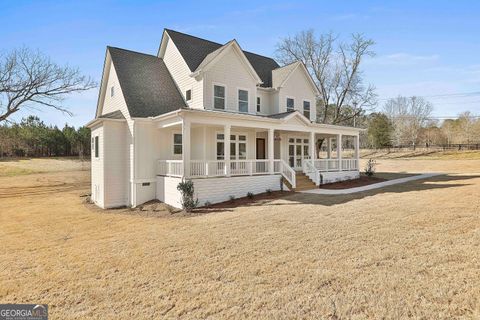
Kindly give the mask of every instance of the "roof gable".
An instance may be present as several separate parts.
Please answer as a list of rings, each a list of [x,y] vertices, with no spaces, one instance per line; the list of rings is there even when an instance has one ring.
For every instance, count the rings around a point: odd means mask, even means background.
[[[301,70],[307,81],[313,90],[315,91],[316,95],[321,94],[319,90],[305,66],[301,61],[297,61],[277,69],[273,70],[272,74],[273,78],[273,87],[280,88],[284,86],[287,82],[291,76],[297,70]]]
[[[219,49],[224,45],[214,42],[196,37],[168,29],[165,30],[170,38],[175,44],[190,70],[192,73],[196,70],[209,54]],[[277,62],[271,58],[259,55],[246,51],[241,50],[257,74],[263,82],[262,87],[272,87],[272,70],[280,67]]]
[[[163,60],[155,56],[113,47],[107,47],[108,52],[114,65],[121,88],[131,117],[148,117],[155,116],[182,108],[187,107],[185,102],[169,72]]]

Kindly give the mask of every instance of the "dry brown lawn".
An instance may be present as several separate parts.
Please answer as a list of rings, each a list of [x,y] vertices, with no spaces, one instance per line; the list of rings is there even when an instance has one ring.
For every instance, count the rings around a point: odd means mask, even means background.
[[[0,303],[49,303],[51,319],[118,319],[147,318],[222,319],[226,318],[321,319],[480,319],[480,160],[447,161],[437,160],[379,160],[379,170],[387,172],[451,172],[434,178],[351,195],[333,196],[294,194],[281,199],[189,217],[156,218],[129,214],[126,210],[93,211],[80,196],[88,191],[89,177],[86,171],[57,172],[0,178]]]

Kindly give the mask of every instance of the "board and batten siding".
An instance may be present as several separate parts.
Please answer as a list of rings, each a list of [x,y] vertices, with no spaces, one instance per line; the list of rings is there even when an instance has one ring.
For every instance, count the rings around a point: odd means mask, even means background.
[[[104,180],[104,153],[103,149],[104,139],[104,127],[100,125],[91,129],[91,137],[93,141],[91,143],[91,200],[97,205],[102,208],[104,208],[104,191],[105,187]],[[96,136],[99,140],[98,147],[98,157],[95,157],[94,142],[93,142]]]
[[[204,93],[204,105],[206,109],[213,109],[213,92],[215,84],[226,86],[226,105],[225,110],[235,112],[239,112],[238,105],[238,89],[249,90],[248,105],[248,112],[254,114],[256,113],[256,98],[257,92],[255,80],[249,72],[241,57],[233,47],[229,47],[227,52],[206,71],[205,71],[203,76],[205,84]]]
[[[278,97],[279,113],[286,112],[286,100],[288,96],[295,99],[294,103],[295,110],[300,111],[303,115],[303,100],[310,100],[310,120],[315,122],[316,112],[316,96],[315,92],[309,82],[304,72],[301,68],[297,68],[290,76],[287,80],[283,87],[279,89]]]
[[[186,90],[192,90],[192,99],[186,103],[192,108],[203,109],[203,80],[198,81],[189,75],[192,73],[174,43],[167,36],[166,41],[167,41],[164,54],[163,59],[171,75],[185,100],[186,98]]]

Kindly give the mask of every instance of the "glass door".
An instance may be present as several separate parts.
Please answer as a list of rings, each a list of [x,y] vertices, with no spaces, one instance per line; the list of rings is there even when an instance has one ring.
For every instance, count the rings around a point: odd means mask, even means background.
[[[289,138],[288,153],[288,159],[289,165],[293,168],[298,170],[302,168],[302,161],[309,158],[309,139],[299,138]]]

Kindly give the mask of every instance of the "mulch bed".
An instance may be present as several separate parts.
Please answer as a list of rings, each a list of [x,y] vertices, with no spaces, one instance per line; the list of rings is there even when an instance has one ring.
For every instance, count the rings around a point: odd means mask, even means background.
[[[368,185],[385,181],[387,181],[387,179],[380,178],[374,176],[370,177],[363,175],[361,175],[359,179],[350,180],[338,182],[327,184],[320,186],[321,189],[348,189],[352,188],[365,186]]]

